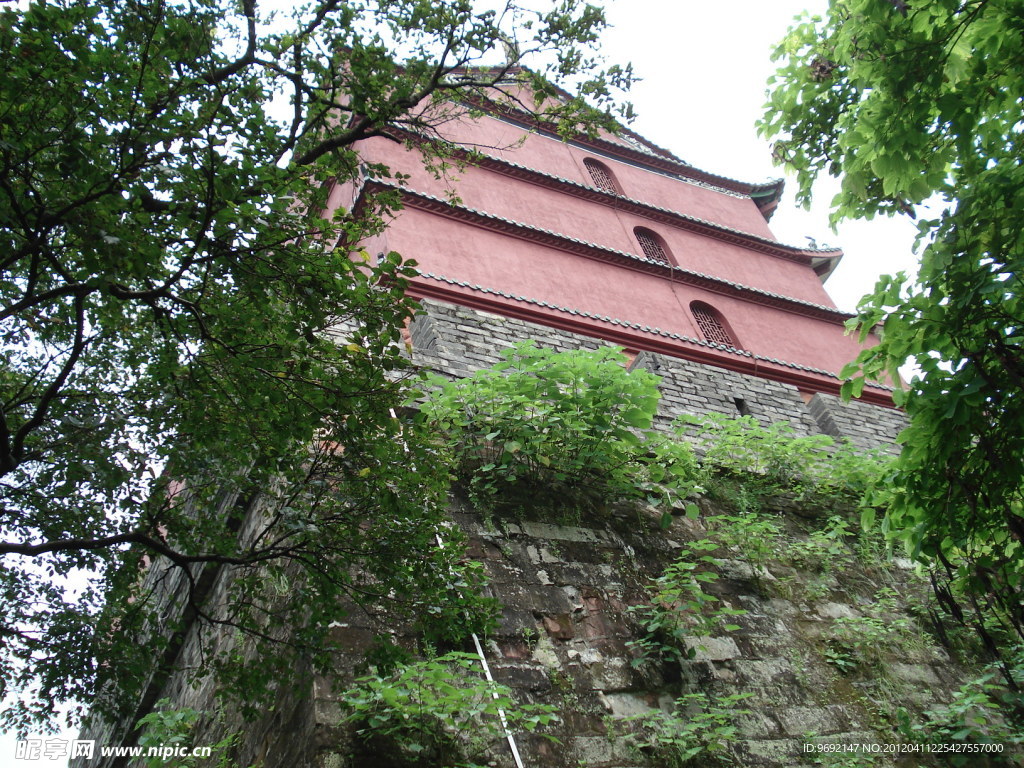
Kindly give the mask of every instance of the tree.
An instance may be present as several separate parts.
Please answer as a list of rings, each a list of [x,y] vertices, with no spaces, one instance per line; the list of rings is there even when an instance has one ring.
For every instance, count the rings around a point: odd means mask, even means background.
[[[775,149],[779,161],[796,171],[801,199],[809,199],[812,181],[826,173],[841,178],[841,191],[833,202],[835,218],[940,211],[919,223],[920,273],[914,283],[902,275],[881,278],[872,294],[863,299],[854,325],[863,333],[878,327],[882,341],[845,370],[847,394],[857,395],[865,377],[897,376],[896,369],[909,359],[919,371],[895,398],[910,417],[884,526],[921,558],[938,563],[978,615],[978,627],[990,648],[1024,639],[1021,606],[1024,468],[1024,312],[1021,302],[1021,271],[1024,266],[1024,174],[1021,127],[1024,84],[1024,4],[1016,0],[946,0],[913,4],[880,0],[832,0],[826,19],[807,18],[791,29],[776,54],[783,59],[760,130],[778,139]],[[946,585],[938,592],[956,614]]]
[[[432,138],[443,121],[466,112],[459,102],[507,101],[569,131],[609,126],[612,87],[628,85],[629,70],[601,69],[593,51],[604,20],[598,8],[566,0],[547,13],[530,13],[509,2],[501,12],[477,12],[468,0],[316,0],[276,20],[253,0],[53,0],[0,11],[0,238],[0,351],[1,594],[0,677],[21,701],[4,711],[4,724],[25,727],[49,717],[54,702],[114,691],[109,707],[132,701],[188,621],[219,623],[266,646],[247,662],[213,648],[207,667],[250,703],[297,659],[326,666],[330,656],[329,626],[345,598],[372,608],[396,593],[390,609],[441,619],[430,632],[464,621],[458,600],[441,607],[458,562],[458,545],[437,546],[445,478],[429,472],[432,448],[395,419],[409,371],[396,342],[413,305],[402,294],[412,265],[393,253],[374,261],[357,244],[382,228],[398,199],[380,195],[359,211],[322,218],[328,186],[359,174],[355,141],[372,136]],[[229,572],[227,608],[215,613],[201,598]],[[444,143],[418,141],[429,162],[443,159]],[[580,73],[572,95],[556,92],[548,77],[564,80]],[[156,615],[159,592],[171,592],[172,610]],[[477,67],[503,47],[505,64]],[[518,67],[526,60],[539,62],[536,73]]]

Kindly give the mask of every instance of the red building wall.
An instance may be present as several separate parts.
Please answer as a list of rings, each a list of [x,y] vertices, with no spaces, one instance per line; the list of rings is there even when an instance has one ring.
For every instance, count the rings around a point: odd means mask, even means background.
[[[449,169],[439,178],[424,167],[418,154],[397,141],[379,138],[362,142],[358,151],[367,163],[382,163],[409,176],[402,185],[405,206],[382,236],[366,246],[374,253],[393,250],[418,262],[420,272],[411,289],[415,296],[441,299],[607,339],[633,350],[646,349],[795,384],[807,393],[839,391],[838,372],[861,348],[844,330],[845,319],[825,292],[820,275],[842,256],[836,249],[818,251],[777,243],[766,221],[782,185],[754,185],[709,174],[642,143],[611,137],[564,142],[536,127],[529,131],[524,117],[486,116],[447,123],[445,138],[466,150],[465,166]],[[709,343],[691,312],[694,301],[713,307],[733,336],[734,348]],[[647,259],[634,231],[639,226],[659,235],[673,264],[658,264]],[[335,191],[333,205],[357,205],[361,192],[395,182],[369,179],[362,188]],[[583,160],[599,161],[615,179],[615,193],[598,189]],[[881,404],[892,402],[885,387],[866,388],[864,399]]]

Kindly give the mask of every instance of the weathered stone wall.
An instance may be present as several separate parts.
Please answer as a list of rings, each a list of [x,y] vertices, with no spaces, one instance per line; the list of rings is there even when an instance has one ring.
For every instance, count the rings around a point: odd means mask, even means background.
[[[734,618],[738,630],[689,641],[695,655],[680,666],[642,660],[634,644],[643,632],[634,609],[648,602],[650,585],[691,541],[708,537],[700,522],[680,516],[667,531],[661,529],[653,512],[623,507],[607,517],[568,524],[532,518],[528,508],[511,517],[475,511],[464,497],[453,500],[453,518],[469,536],[472,555],[486,565],[493,593],[502,604],[499,628],[486,642],[486,655],[496,679],[512,687],[524,702],[553,704],[562,714],[557,743],[519,733],[517,743],[526,765],[607,768],[667,764],[665,755],[639,753],[624,735],[630,728],[622,718],[666,708],[683,692],[704,691],[714,695],[749,694],[731,753],[741,766],[815,765],[818,755],[802,751],[808,741],[885,744],[895,741],[888,723],[897,701],[913,710],[946,700],[967,675],[909,614],[885,614],[875,601],[879,590],[895,588],[902,596],[898,610],[927,593],[906,565],[854,564],[849,552],[838,572],[829,563],[807,564],[809,534],[825,514],[819,509],[765,509],[784,531],[770,560],[753,567],[738,544],[720,554],[719,578],[708,588],[722,605],[746,612]],[[665,427],[681,414],[751,414],[763,425],[787,420],[797,435],[828,434],[864,448],[892,449],[905,420],[901,412],[819,394],[807,399],[793,386],[642,351],[631,364],[658,373],[662,397],[658,425]],[[605,343],[527,322],[428,300],[410,328],[415,363],[457,378],[497,362],[503,349],[527,338],[557,350],[596,348]],[[840,670],[828,659],[836,627],[852,618],[905,626],[868,666]],[[343,714],[327,681],[320,680],[313,705],[320,723],[319,756],[310,754],[311,765],[338,767],[353,765],[347,755],[348,735],[338,726]],[[355,615],[335,630],[359,656],[370,644],[375,628]],[[702,499],[703,519],[725,511],[720,503]],[[513,765],[509,751],[500,746],[493,756],[495,766]],[[341,675],[349,681],[356,657]],[[803,562],[786,552],[804,551]]]
[[[901,411],[885,408],[880,408],[855,400],[845,402],[833,395],[818,393],[808,403],[809,411],[822,433],[837,437],[847,438],[856,445],[867,448],[878,447],[885,448],[894,445],[895,437],[907,426],[906,417]],[[879,440],[880,435],[885,436],[885,440]]]
[[[733,694],[749,695],[730,722],[739,729],[727,748],[735,765],[752,768],[848,764],[815,761],[822,755],[805,752],[805,744],[890,745],[899,741],[892,728],[897,706],[906,707],[913,715],[944,701],[975,672],[957,663],[931,635],[921,607],[928,598],[927,586],[905,561],[890,561],[848,535],[843,550],[813,544],[811,537],[834,511],[784,498],[767,499],[758,514],[775,525],[778,534],[753,540],[722,535],[720,516],[739,513],[727,496],[698,499],[701,515],[694,520],[680,513],[665,530],[655,509],[625,504],[588,519],[556,520],[546,505],[543,519],[527,506],[481,511],[457,491],[452,498],[452,520],[468,535],[470,556],[483,563],[501,607],[497,629],[483,640],[485,655],[496,680],[512,688],[520,702],[554,705],[562,720],[547,730],[558,743],[530,734],[514,734],[525,765],[548,768],[654,768],[674,763],[658,749],[639,749],[628,717],[672,708],[672,702],[683,693],[701,692],[718,699]],[[353,756],[353,733],[341,724],[345,711],[336,692],[351,684],[382,626],[361,612],[352,612],[332,628],[347,649],[331,678],[311,679],[298,670],[294,680],[282,680],[278,701],[254,722],[245,723],[236,711],[224,709],[210,680],[193,686],[173,677],[161,689],[158,697],[205,712],[193,743],[210,745],[229,733],[240,733],[233,764],[263,768],[406,768],[389,754]],[[644,659],[635,643],[645,632],[635,609],[649,603],[651,582],[680,557],[694,563],[706,551],[690,549],[695,541],[716,541],[715,564],[700,567],[718,578],[702,585],[715,600],[712,611],[726,607],[744,612],[728,619],[738,627],[684,640],[694,655],[682,661]],[[866,657],[844,657],[837,640],[851,621],[865,621]],[[854,764],[857,768],[949,764],[912,754],[899,763],[884,756]],[[190,635],[180,650],[181,661],[197,667],[204,662],[196,636]],[[514,766],[506,744],[499,742],[490,763],[497,768]],[[391,639],[415,649],[416,639],[396,625]],[[78,761],[81,767],[128,765],[128,761]],[[225,582],[218,580],[210,594],[214,601]]]
[[[851,563],[853,549],[832,564],[808,562],[808,534],[824,522],[808,507],[797,518],[774,506],[762,510],[781,527],[776,552],[753,566],[740,543],[716,551],[720,565],[709,569],[720,577],[705,586],[719,604],[746,612],[729,619],[740,628],[686,641],[695,655],[681,664],[642,660],[634,642],[644,633],[633,610],[650,600],[649,584],[695,540],[715,539],[702,521],[732,509],[720,502],[701,500],[701,519],[676,518],[668,530],[660,529],[655,511],[623,506],[600,519],[566,523],[530,519],[528,508],[515,518],[479,514],[464,497],[453,499],[453,519],[469,534],[472,555],[486,565],[492,590],[502,603],[499,627],[486,641],[486,656],[496,680],[513,688],[522,702],[551,704],[561,713],[561,722],[549,730],[559,744],[528,733],[515,736],[525,765],[558,768],[633,768],[674,764],[658,750],[638,751],[627,735],[632,727],[624,718],[667,707],[684,692],[705,692],[719,698],[732,694],[749,694],[739,707],[747,711],[732,721],[740,730],[728,749],[736,765],[763,768],[816,765],[817,754],[804,752],[805,743],[894,744],[892,725],[898,705],[914,714],[949,698],[970,674],[943,650],[909,609],[927,596],[926,584],[901,562]],[[878,634],[868,657],[835,666],[836,630],[852,618]],[[372,768],[372,764],[350,761],[342,729],[333,730],[343,748],[336,751],[324,737],[319,755],[309,755],[310,765],[327,768]],[[322,680],[315,705],[328,733],[344,712]],[[339,632],[351,639],[354,652],[366,647],[374,629],[354,616]],[[494,753],[494,766],[512,766],[509,750],[502,744]],[[917,756],[901,765],[939,765]],[[880,757],[863,765],[892,766],[895,761]],[[877,594],[896,595],[879,608]],[[894,630],[871,628],[875,618]]]
[[[282,681],[274,706],[254,720],[245,718],[238,709],[226,706],[212,676],[194,675],[195,670],[208,669],[210,658],[223,648],[237,648],[239,653],[246,653],[246,643],[236,644],[231,628],[215,631],[196,617],[191,605],[201,606],[213,617],[222,619],[233,571],[230,566],[196,563],[187,571],[158,556],[148,565],[139,592],[152,594],[154,603],[161,606],[159,625],[150,627],[154,650],[148,683],[135,709],[118,721],[95,717],[83,727],[81,738],[94,740],[97,745],[131,745],[138,736],[133,725],[165,698],[173,708],[191,708],[202,714],[195,727],[195,746],[210,746],[233,734],[242,734],[233,755],[238,766],[299,766],[309,759],[314,742],[312,736],[318,725],[311,705],[312,679],[297,669],[293,680]],[[97,746],[95,757],[71,759],[70,768],[123,768],[140,764],[126,757],[101,757]],[[217,503],[219,514],[225,518],[243,511],[237,494],[223,494]],[[250,509],[238,533],[242,538],[253,537],[261,518]],[[170,668],[188,670],[188,675],[167,673]],[[280,628],[280,637],[287,637],[287,628]]]

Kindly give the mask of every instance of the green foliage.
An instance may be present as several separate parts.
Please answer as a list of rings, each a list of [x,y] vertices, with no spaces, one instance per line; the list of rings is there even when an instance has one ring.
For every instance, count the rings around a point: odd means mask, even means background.
[[[849,579],[855,574],[865,575],[873,570],[885,570],[889,565],[889,557],[884,547],[876,544],[881,538],[877,531],[862,530],[858,531],[852,530],[849,522],[842,516],[834,515],[825,520],[823,526],[809,531],[806,538],[791,540],[785,544],[782,559],[802,571],[797,581],[800,593],[808,600],[817,600],[826,597],[834,585],[838,586],[837,577],[848,590]]]
[[[490,508],[500,501],[520,497],[524,506],[561,510],[563,514],[595,509],[615,500],[645,500],[655,503],[678,501],[692,491],[695,462],[686,446],[647,435],[658,403],[657,377],[644,370],[627,371],[617,347],[557,353],[525,341],[503,352],[503,362],[458,381],[432,380],[436,388],[421,408],[429,429],[443,436],[448,448],[453,452],[458,474],[479,503]]]
[[[229,735],[213,745],[196,744],[191,734],[202,713],[190,708],[170,709],[170,700],[164,699],[157,702],[151,712],[138,721],[137,727],[141,732],[137,744],[144,749],[144,755],[141,759],[145,768],[166,768],[169,764],[177,768],[194,768],[199,765],[214,765],[218,768],[228,768],[233,765],[230,754],[237,740],[237,735]],[[166,753],[147,755],[149,749],[191,749],[199,746],[210,747],[209,757],[201,759],[193,756],[176,757],[170,762]]]
[[[481,675],[479,660],[471,654],[450,653],[443,656],[400,666],[392,675],[374,674],[358,679],[353,687],[341,694],[340,701],[346,710],[345,721],[355,729],[357,754],[362,749],[379,760],[382,753],[390,757],[389,765],[434,766],[441,768],[480,768],[490,748],[504,736],[502,718],[512,732],[534,732],[557,719],[551,706],[531,704],[517,704],[506,686],[486,681]]]
[[[877,329],[879,344],[865,351],[844,371],[846,395],[858,396],[866,378],[898,380],[897,368],[910,360],[918,372],[895,398],[910,420],[887,503],[885,529],[918,559],[938,561],[951,572],[949,595],[987,615],[973,619],[976,626],[1002,624],[991,640],[1015,645],[1024,637],[1024,621],[1020,609],[1024,561],[1020,549],[1024,530],[1024,395],[1024,307],[1021,302],[1024,267],[1024,178],[1020,104],[1024,94],[1024,23],[1019,2],[968,2],[890,3],[873,0],[832,0],[826,18],[806,18],[791,30],[776,54],[783,60],[761,129],[777,138],[776,157],[797,172],[801,197],[808,200],[814,179],[827,173],[842,178],[842,190],[833,203],[836,219],[899,212],[914,216],[924,201],[932,208],[919,223],[920,271],[914,283],[902,275],[882,278],[851,324],[866,338]]]
[[[745,515],[718,515],[706,517],[704,521],[713,540],[731,552],[738,553],[744,562],[750,567],[753,577],[758,580],[764,573],[769,560],[777,558],[784,547],[782,530],[778,518],[757,514]]]
[[[853,538],[856,533],[850,529],[849,523],[842,516],[830,516],[823,527],[811,531],[806,540],[792,542],[788,545],[786,555],[791,563],[805,569],[814,570],[827,574],[845,571],[856,562]]]
[[[857,670],[859,666],[859,662],[853,651],[844,644],[829,642],[823,650],[823,656],[826,662],[842,675],[847,676],[854,674]]]
[[[446,481],[431,445],[390,415],[407,397],[397,371],[407,367],[396,341],[415,304],[403,295],[414,265],[393,252],[373,259],[356,245],[379,232],[400,201],[393,194],[366,198],[359,210],[323,215],[329,190],[361,175],[354,142],[373,135],[433,137],[437,127],[465,110],[460,101],[529,104],[565,132],[611,126],[611,94],[629,81],[628,68],[603,68],[593,50],[605,21],[599,9],[570,0],[540,14],[516,7],[480,13],[464,0],[345,3],[317,0],[280,12],[272,24],[264,4],[231,0],[48,0],[0,8],[0,273],[0,544],[3,617],[0,675],[16,703],[3,712],[3,723],[26,728],[50,716],[53,701],[94,701],[101,690],[132,702],[151,676],[169,671],[160,656],[185,619],[226,624],[262,647],[257,651],[209,647],[208,668],[233,680],[229,687],[251,705],[301,660],[330,667],[329,627],[346,599],[410,613],[443,605],[458,547],[435,551]],[[226,611],[213,616],[201,593],[220,567],[232,579]],[[537,60],[533,71],[475,66],[510,40],[519,46],[513,65]],[[182,576],[176,606],[161,615],[162,588]],[[426,161],[443,163],[451,146],[424,140]],[[555,101],[548,74],[568,85],[569,98]],[[288,625],[299,629],[286,645],[274,643]],[[396,175],[376,165],[366,171],[379,178]],[[291,108],[271,107],[283,95]]]
[[[632,747],[652,758],[657,766],[668,768],[686,768],[692,766],[730,765],[736,763],[729,747],[738,737],[737,717],[749,714],[749,710],[743,709],[737,705],[754,694],[747,693],[718,696],[706,693],[688,693],[675,700],[673,710],[669,712],[659,710],[626,718],[623,721],[639,727],[627,737]]]
[[[651,659],[678,664],[694,656],[698,646],[692,641],[724,632],[734,631],[740,627],[729,620],[745,614],[745,610],[722,605],[720,599],[706,591],[706,586],[718,580],[719,576],[716,570],[721,564],[717,558],[704,553],[718,549],[718,544],[707,539],[690,543],[688,547],[680,550],[677,560],[649,585],[649,602],[631,609],[642,630],[641,637],[629,645],[640,654],[632,663],[637,666]]]
[[[694,440],[708,476],[704,482],[710,486],[716,485],[716,476],[724,472],[740,486],[732,496],[740,512],[757,511],[769,497],[781,494],[827,509],[857,505],[885,472],[886,460],[882,456],[856,449],[848,443],[835,444],[827,435],[797,436],[789,422],[775,422],[766,427],[750,416],[734,417],[712,414],[701,416],[683,416],[676,425],[678,434]]]
[[[924,713],[921,719],[915,719],[902,707],[897,713],[897,724],[900,734],[912,743],[935,745],[962,743],[982,745],[1000,745],[999,751],[947,755],[950,764],[956,766],[977,765],[984,759],[986,765],[1017,765],[1019,749],[1013,749],[1024,743],[1024,735],[1014,721],[1006,719],[1008,714],[1020,709],[1020,693],[1009,688],[995,667],[991,667],[980,676],[961,686],[949,703],[936,706]],[[1015,666],[1015,672],[1018,682],[1023,675],[1021,667]]]
[[[842,616],[835,619],[828,631],[825,657],[838,671],[846,675],[858,672],[883,675],[886,663],[894,658],[905,658],[909,650],[921,645],[920,639],[915,635],[913,626],[908,618],[901,613],[899,603],[893,590],[885,587],[877,593],[863,616]]]

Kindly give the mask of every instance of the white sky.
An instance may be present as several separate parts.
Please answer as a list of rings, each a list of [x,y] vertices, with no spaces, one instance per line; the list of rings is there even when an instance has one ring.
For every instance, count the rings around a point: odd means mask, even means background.
[[[758,137],[754,126],[765,102],[766,81],[776,68],[770,60],[772,48],[781,40],[795,15],[807,10],[823,14],[827,0],[732,0],[726,3],[691,0],[606,0],[607,17],[613,26],[605,41],[608,57],[633,63],[635,74],[643,80],[633,88],[631,98],[638,116],[632,130],[701,169],[746,181],[758,181],[783,176],[782,169],[772,165],[770,143]],[[806,245],[805,235],[845,250],[844,260],[825,286],[839,307],[852,312],[859,298],[871,290],[879,274],[913,270],[916,261],[911,252],[916,227],[907,219],[882,219],[841,225],[837,234],[828,225],[828,205],[837,188],[820,185],[811,213],[797,208],[793,200],[795,181],[787,178],[787,191],[770,224],[778,240],[795,245]]]

